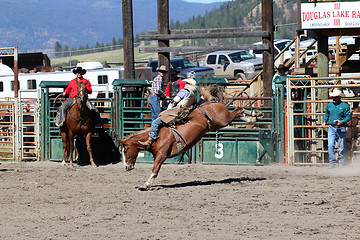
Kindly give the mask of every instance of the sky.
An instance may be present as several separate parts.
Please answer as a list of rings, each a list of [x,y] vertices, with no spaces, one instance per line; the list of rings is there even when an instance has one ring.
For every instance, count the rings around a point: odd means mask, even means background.
[[[186,0],[184,1],[191,2],[206,3],[221,2],[225,2],[230,1],[232,0]]]

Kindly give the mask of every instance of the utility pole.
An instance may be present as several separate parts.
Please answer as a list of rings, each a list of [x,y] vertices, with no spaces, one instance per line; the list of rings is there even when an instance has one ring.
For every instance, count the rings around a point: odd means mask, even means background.
[[[273,13],[273,0],[262,0],[262,30],[268,32],[269,34],[267,37],[263,37],[262,40],[263,44],[268,44],[271,48],[267,51],[263,51],[263,91],[264,97],[270,97],[273,95],[272,90],[272,80],[274,73],[274,36]],[[271,106],[271,102],[265,103],[265,106]]]
[[[157,3],[158,25],[158,33],[161,34],[168,34],[170,33],[169,26],[169,0],[158,0]],[[170,53],[168,52],[159,52],[158,55],[158,66],[163,65],[165,65],[168,70],[169,70],[170,62]],[[170,47],[169,40],[159,40],[158,43],[158,47]],[[166,85],[169,81],[169,72],[167,72],[164,76],[164,85]]]
[[[135,74],[134,53],[134,47],[133,26],[132,1],[133,0],[122,0],[122,6],[123,28],[123,37],[124,59],[124,77],[127,79],[135,79]]]

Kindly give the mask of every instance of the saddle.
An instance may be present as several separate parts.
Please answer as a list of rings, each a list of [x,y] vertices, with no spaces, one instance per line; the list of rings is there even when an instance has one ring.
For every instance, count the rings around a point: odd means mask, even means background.
[[[176,107],[169,109],[159,114],[159,118],[164,122],[165,126],[170,127],[172,127],[186,123],[189,119],[188,117],[191,112],[196,108],[194,107],[189,108],[191,109],[187,109],[179,107]]]

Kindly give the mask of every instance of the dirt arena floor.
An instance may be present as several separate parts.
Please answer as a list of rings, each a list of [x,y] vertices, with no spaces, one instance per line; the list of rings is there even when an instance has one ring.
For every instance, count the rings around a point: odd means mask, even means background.
[[[0,239],[7,239],[208,239],[360,239],[360,166],[349,166],[342,169],[327,169],[327,167],[302,167],[274,165],[270,166],[224,166],[196,164],[188,165],[163,164],[159,177],[155,180],[153,190],[144,192],[137,189],[150,177],[152,164],[137,164],[135,170],[128,172],[124,171],[121,163],[103,166],[94,169],[89,166],[69,168],[54,162],[2,162],[0,166]]]

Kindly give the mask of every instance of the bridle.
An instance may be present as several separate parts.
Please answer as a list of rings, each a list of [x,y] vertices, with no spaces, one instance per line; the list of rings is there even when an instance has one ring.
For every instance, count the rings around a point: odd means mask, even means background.
[[[82,89],[81,88],[79,92],[79,83],[81,83],[77,81],[78,87],[78,93],[76,97],[76,101],[75,105],[76,105],[80,114],[80,116],[81,117],[77,118],[73,116],[68,113],[68,116],[77,122],[77,123],[74,128],[75,129],[79,124],[80,126],[80,131],[82,125],[89,117],[89,115],[82,117],[81,115],[83,108],[86,104],[85,98],[87,95],[87,93],[86,88]],[[81,104],[77,104],[77,99],[79,99],[80,103],[83,103]],[[85,87],[88,82],[89,81],[87,81],[83,83],[85,83]]]

